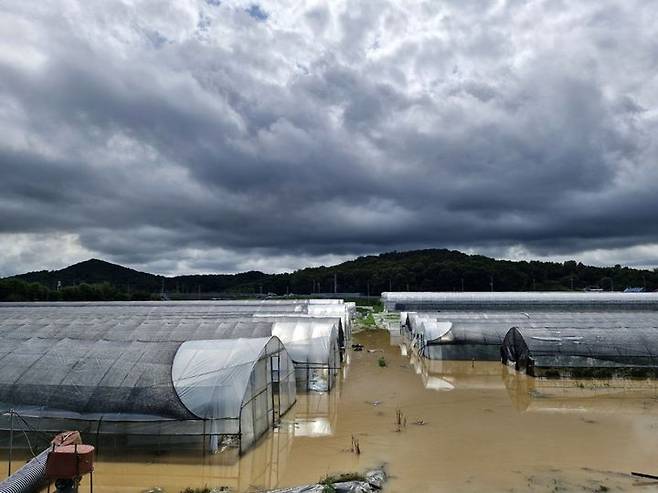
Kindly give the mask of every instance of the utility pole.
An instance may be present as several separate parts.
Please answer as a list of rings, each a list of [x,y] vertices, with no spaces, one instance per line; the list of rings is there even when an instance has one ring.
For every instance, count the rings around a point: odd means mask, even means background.
[[[334,273],[334,294],[338,293],[337,292],[337,273]]]
[[[461,281],[461,291],[464,292],[464,279],[462,276]]]
[[[494,290],[494,281],[493,276],[490,276],[490,289],[492,293]]]
[[[370,293],[369,280],[367,282],[367,295],[368,299],[370,297]]]
[[[574,289],[574,280],[572,275],[570,279],[571,291],[575,290]]]

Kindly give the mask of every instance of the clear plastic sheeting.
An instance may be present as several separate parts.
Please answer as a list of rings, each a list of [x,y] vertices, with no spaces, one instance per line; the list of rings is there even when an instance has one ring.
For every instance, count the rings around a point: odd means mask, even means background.
[[[407,321],[403,327],[403,331],[407,336],[420,355],[426,358],[438,360],[471,360],[494,361],[499,359],[501,342],[510,326],[503,322],[493,326],[482,324],[477,321],[473,323],[440,319],[436,313],[423,313],[417,314],[412,312],[407,315]]]
[[[308,322],[331,323],[336,325],[338,332],[338,344],[341,349],[345,348],[347,337],[343,328],[343,323],[342,318],[337,316],[309,314],[286,314],[264,313],[253,314],[253,318],[270,322]]]
[[[601,324],[598,328],[588,327],[556,328],[552,327],[514,327],[509,330],[504,339],[501,351],[501,356],[503,363],[515,366],[516,370],[525,372],[531,376],[546,377],[584,377],[588,378],[633,377],[643,378],[655,377],[658,369],[658,326],[640,328],[636,327],[632,328]]]
[[[23,340],[4,338],[0,355],[0,409],[15,409],[23,415],[38,417],[120,421],[187,420],[196,418],[179,400],[171,383],[171,365],[180,342],[162,342],[91,340],[65,338],[58,340],[31,338]]]
[[[90,433],[107,433],[157,435],[238,435],[243,450],[272,426],[273,422],[290,408],[296,399],[294,366],[282,343],[275,337],[254,339],[196,341],[173,343],[131,341],[110,347],[103,341],[94,342],[66,340],[52,346],[43,343],[37,348],[31,339],[14,346],[12,354],[17,357],[8,359],[5,344],[0,369],[0,406],[4,409],[13,409],[32,421],[34,429],[54,431],[73,424]],[[0,425],[7,430],[8,420],[5,416]]]
[[[541,328],[550,326],[556,328],[578,328],[624,327],[641,329],[658,325],[658,312],[644,311],[559,312],[555,311],[533,312],[455,312],[409,312],[403,320],[403,331],[422,355],[431,359],[496,361],[500,358],[500,348],[504,338],[511,327],[518,326]],[[428,327],[433,329],[440,337],[428,336]],[[444,323],[451,323],[450,329],[442,334]]]
[[[330,391],[335,382],[340,366],[340,350],[338,342],[338,330],[335,322],[310,319],[287,320],[273,321],[272,330],[272,335],[276,336],[283,342],[295,365],[298,385],[305,390]]]
[[[308,315],[319,317],[338,317],[341,319],[342,327],[345,333],[345,339],[347,340],[351,339],[351,329],[352,323],[350,314],[347,307],[343,303],[339,304],[309,304],[307,308]]]
[[[189,341],[182,344],[176,353],[172,367],[172,377],[174,389],[184,406],[197,417],[204,420],[212,420],[212,434],[240,434],[240,419],[244,406],[260,405],[265,406],[246,413],[246,419],[267,414],[274,417],[272,384],[279,384],[281,408],[276,413],[285,413],[295,400],[294,371],[293,364],[279,339],[269,338],[227,340]],[[261,402],[258,398],[264,392],[268,397]],[[252,429],[255,425],[249,424],[245,429]]]
[[[295,400],[296,390],[293,364],[282,343],[271,336],[273,323],[262,320],[223,320],[215,314],[210,317],[178,312],[168,307],[148,307],[148,313],[135,313],[135,305],[128,308],[121,305],[89,305],[81,307],[70,305],[32,307],[0,305],[0,409],[14,409],[27,418],[36,430],[57,431],[72,425],[93,433],[195,435],[237,434],[244,448],[271,426],[278,415],[288,410]],[[8,419],[4,415],[0,420],[0,428],[8,426]],[[172,375],[175,360],[176,374]],[[241,393],[241,401],[234,397]]]
[[[26,317],[44,319],[79,317],[86,319],[90,317],[148,317],[158,319],[168,318],[213,319],[247,318],[262,313],[270,315],[306,315],[318,317],[336,317],[341,319],[341,328],[347,341],[351,338],[352,321],[355,314],[355,303],[345,303],[339,299],[303,300],[294,299],[276,300],[228,300],[164,302],[152,301],[120,302],[46,302],[24,303],[4,303],[0,305],[0,319]]]
[[[213,301],[164,303],[153,302],[117,303],[12,303],[0,305],[0,337],[6,340],[35,339],[29,345],[34,348],[39,344],[53,344],[63,339],[97,341],[154,342],[184,342],[194,340],[209,340],[268,337],[274,335],[274,319],[279,320],[279,327],[286,344],[290,343],[300,366],[299,377],[307,389],[331,389],[341,360],[340,345],[345,343],[345,335],[341,338],[342,316],[326,316],[314,315],[303,312],[267,312],[268,317],[257,317],[258,313],[250,311],[254,306],[264,308],[265,302],[254,305],[230,305]],[[345,314],[345,305],[341,303],[313,304],[319,308],[330,306],[335,311]],[[281,329],[284,320],[296,320],[297,328],[290,331]],[[234,312],[235,306],[243,307],[245,312]],[[277,303],[268,307],[296,306]],[[335,327],[335,335],[331,335],[331,327]],[[308,302],[299,306],[309,307]]]
[[[384,292],[381,297],[386,309],[393,311],[426,311],[449,310],[513,310],[517,309],[530,310],[536,309],[559,310],[658,310],[658,293],[585,292]]]

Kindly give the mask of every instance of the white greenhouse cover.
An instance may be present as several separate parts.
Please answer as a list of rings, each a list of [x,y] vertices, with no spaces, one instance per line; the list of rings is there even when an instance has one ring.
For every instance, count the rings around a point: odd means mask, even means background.
[[[342,320],[339,316],[326,315],[314,315],[305,313],[301,314],[271,313],[257,313],[253,315],[253,319],[261,320],[271,322],[303,322],[330,323],[336,326],[338,333],[338,342],[345,344],[347,337],[347,335],[342,324]],[[341,329],[343,333],[342,336],[343,340],[341,342]]]
[[[425,320],[421,322],[421,331],[425,343],[441,340],[448,340],[452,339],[450,332],[453,324],[450,322],[444,322],[433,320]]]
[[[311,304],[306,308],[309,315],[324,317],[337,317],[341,318],[342,324],[348,335],[350,320],[347,308],[344,304]]]
[[[337,349],[338,332],[335,322],[310,319],[305,320],[279,321],[272,322],[272,335],[278,337],[284,344],[290,356],[295,363],[308,363],[322,365],[334,365],[334,356]]]
[[[242,405],[254,365],[267,350],[268,344],[272,338],[256,338],[250,339],[215,340],[185,341],[176,353],[172,367],[172,378],[174,387],[179,397],[187,409],[201,419],[239,418]]]

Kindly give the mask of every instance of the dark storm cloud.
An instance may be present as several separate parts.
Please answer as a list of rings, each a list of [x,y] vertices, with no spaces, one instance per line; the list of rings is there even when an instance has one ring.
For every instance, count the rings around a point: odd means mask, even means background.
[[[15,248],[0,265],[1,274],[48,265],[36,256],[33,244],[61,245],[62,262],[93,255],[162,272],[294,268],[309,263],[336,261],[354,254],[430,246],[450,246],[512,257],[516,251],[557,258],[570,255],[648,265],[658,257],[656,138],[657,124],[655,81],[658,58],[655,6],[640,2],[499,2],[484,10],[481,2],[430,2],[407,5],[340,2],[303,8],[283,4],[178,1],[164,8],[147,0],[132,8],[116,2],[55,2],[36,9],[15,1],[0,17],[0,205],[0,241]]]

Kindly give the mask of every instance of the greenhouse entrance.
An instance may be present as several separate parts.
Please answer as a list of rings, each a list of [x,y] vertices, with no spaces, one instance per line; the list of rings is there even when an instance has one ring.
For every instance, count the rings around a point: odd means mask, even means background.
[[[280,375],[280,353],[278,352],[275,354],[270,356],[270,360],[269,364],[271,369],[272,395],[272,422],[275,427],[280,421],[281,414],[280,381],[279,382]]]

